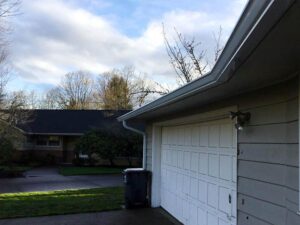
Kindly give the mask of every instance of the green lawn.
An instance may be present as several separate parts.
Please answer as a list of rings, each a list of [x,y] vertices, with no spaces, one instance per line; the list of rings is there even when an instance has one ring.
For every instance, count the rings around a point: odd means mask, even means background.
[[[14,166],[10,167],[6,166],[0,166],[0,171],[9,171],[20,172],[24,172],[32,168],[33,167],[27,166]]]
[[[92,175],[109,174],[120,174],[123,170],[122,168],[100,167],[62,167],[59,169],[59,173],[65,176],[82,175]]]
[[[20,193],[4,194],[0,194],[0,218],[28,217],[39,216],[65,214],[78,213],[95,212],[120,209],[123,202],[123,198],[124,192],[122,187],[114,187],[110,188],[99,188],[93,189],[71,190],[60,191],[38,192]]]

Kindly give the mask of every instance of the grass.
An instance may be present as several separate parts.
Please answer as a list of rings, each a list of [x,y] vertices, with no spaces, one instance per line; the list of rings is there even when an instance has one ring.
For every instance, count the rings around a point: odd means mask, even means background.
[[[32,168],[33,167],[27,166],[14,166],[10,167],[6,166],[0,166],[0,172],[1,170],[4,171],[13,171],[20,172],[24,172]]]
[[[25,217],[44,216],[49,215],[70,214],[75,213],[96,212],[103,211],[120,209],[123,202],[123,198],[124,192],[122,187],[112,187],[110,188],[101,188],[91,189],[71,190],[42,192],[15,193],[0,194],[0,219],[7,218]]]
[[[84,175],[93,175],[110,174],[119,174],[121,173],[123,169],[122,168],[106,167],[79,167],[73,166],[75,167],[62,167],[59,169],[59,173],[65,176]]]

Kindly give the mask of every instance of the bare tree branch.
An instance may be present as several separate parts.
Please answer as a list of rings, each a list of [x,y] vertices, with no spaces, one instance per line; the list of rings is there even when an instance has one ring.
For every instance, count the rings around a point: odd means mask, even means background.
[[[170,59],[170,63],[174,69],[176,73],[180,86],[190,82],[195,79],[204,75],[207,73],[207,69],[209,65],[207,58],[206,60],[207,51],[201,48],[201,42],[197,42],[193,36],[190,40],[174,28],[175,32],[175,36],[172,46],[167,36],[165,30],[164,25],[162,25],[163,29],[163,34],[167,53]],[[220,28],[218,35],[213,35],[216,43],[214,61],[215,59],[215,63],[222,51],[223,47],[221,47],[221,41],[222,29]]]
[[[215,41],[215,45],[214,54],[215,52],[214,62],[216,63],[218,59],[224,48],[225,47],[221,44],[222,32],[222,28],[220,25],[219,30],[217,34],[213,33],[213,36]]]
[[[91,108],[89,104],[92,98],[92,94],[94,82],[90,73],[83,71],[75,71],[77,72],[72,72],[65,75],[58,87],[56,87],[50,90],[49,91],[46,96],[46,102],[49,102],[48,107],[55,107],[66,109],[86,109]]]

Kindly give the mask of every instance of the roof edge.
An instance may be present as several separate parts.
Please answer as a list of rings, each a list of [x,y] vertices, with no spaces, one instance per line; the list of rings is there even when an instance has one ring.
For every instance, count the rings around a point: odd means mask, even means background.
[[[210,73],[191,82],[158,99],[135,110],[118,117],[118,121],[128,120],[145,113],[178,101],[196,93],[202,90],[208,89],[214,85],[218,85],[226,82],[237,68],[241,58],[238,54],[262,19],[274,4],[280,16],[283,14],[293,0],[285,2],[287,3],[282,8],[282,4],[278,3],[280,1],[272,0],[250,0],[247,4],[236,25],[220,57]],[[270,24],[270,19],[265,22]],[[275,23],[275,17],[271,22]],[[261,41],[256,38],[256,42]]]

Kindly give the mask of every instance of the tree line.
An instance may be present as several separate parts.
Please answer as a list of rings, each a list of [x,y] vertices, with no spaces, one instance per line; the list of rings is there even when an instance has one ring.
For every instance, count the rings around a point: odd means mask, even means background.
[[[0,0],[0,109],[28,109],[127,109],[131,109],[139,107],[153,100],[158,97],[168,93],[170,89],[163,86],[157,82],[148,79],[146,75],[136,71],[134,67],[130,66],[126,66],[122,68],[116,68],[96,76],[86,71],[79,70],[65,74],[61,80],[56,86],[42,94],[32,91],[26,91],[22,90],[9,92],[5,88],[10,78],[10,71],[7,62],[8,53],[7,46],[14,43],[9,43],[8,35],[10,28],[8,18],[17,15],[20,2],[20,0]],[[178,87],[184,85],[206,74],[213,67],[223,50],[224,46],[222,43],[222,30],[221,26],[217,33],[213,33],[212,37],[215,43],[214,49],[208,49],[198,40],[194,37],[189,37],[179,32],[174,28],[174,35],[170,37],[165,31],[164,25],[162,25],[162,34],[164,38],[165,45],[170,64],[173,68],[175,76],[177,79]],[[209,50],[214,52],[214,58],[211,63],[207,58]]]

